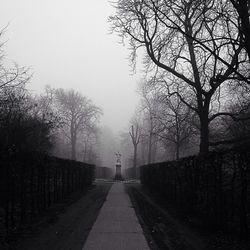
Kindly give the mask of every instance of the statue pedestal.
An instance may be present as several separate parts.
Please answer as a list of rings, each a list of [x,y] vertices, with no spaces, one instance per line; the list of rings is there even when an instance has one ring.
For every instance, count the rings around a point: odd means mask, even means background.
[[[121,165],[120,164],[116,164],[116,171],[115,178],[113,179],[118,180],[123,180],[121,173]]]

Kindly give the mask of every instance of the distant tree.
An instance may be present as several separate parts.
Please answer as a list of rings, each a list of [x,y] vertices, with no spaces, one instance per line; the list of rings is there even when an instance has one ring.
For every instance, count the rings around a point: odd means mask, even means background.
[[[249,88],[243,88],[239,86],[236,93],[228,97],[229,101],[228,108],[228,112],[233,114],[237,114],[237,118],[235,121],[234,117],[228,116],[223,117],[216,123],[212,125],[212,134],[213,138],[211,140],[210,145],[214,147],[220,147],[218,148],[224,147],[228,148],[229,147],[235,147],[244,146],[249,147],[250,143],[250,119],[249,121],[250,113],[250,104],[249,100],[250,94]]]
[[[80,134],[79,138],[80,144],[80,149],[81,147],[82,151],[80,151],[80,157],[78,158],[82,157],[82,161],[88,163],[92,163],[93,165],[96,161],[97,155],[97,144],[99,133],[98,129],[93,123],[93,126],[85,128],[87,129],[83,131]]]
[[[195,113],[190,109],[182,102],[178,96],[174,95],[170,97],[168,95],[168,88],[164,85],[160,85],[155,77],[142,83],[140,87],[140,92],[142,99],[142,107],[144,112],[143,115],[146,119],[148,126],[144,124],[142,126],[142,130],[145,131],[145,127],[149,127],[149,154],[152,154],[152,145],[157,143],[157,141],[161,141],[165,148],[172,148],[175,153],[175,159],[179,159],[180,155],[180,151],[185,145],[187,146],[189,140],[194,133],[193,119],[192,119]],[[152,162],[149,160],[148,164]],[[151,160],[151,157],[147,158]],[[145,132],[142,134],[145,135]]]
[[[57,111],[55,107],[55,90],[50,87],[51,86],[46,86],[45,89],[44,93],[43,93],[38,96],[32,96],[32,98],[30,98],[30,102],[33,103],[33,107],[32,111],[34,116],[38,116],[41,119],[45,121],[48,120],[52,122],[53,123],[54,131],[52,132],[56,132],[56,131],[62,124],[62,122]]]
[[[159,104],[158,113],[154,115],[158,122],[158,127],[156,131],[157,134],[161,139],[164,143],[165,146],[169,143],[173,145],[174,150],[175,154],[175,159],[179,160],[180,156],[181,149],[188,145],[188,142],[193,134],[195,129],[192,123],[192,116],[195,114],[176,96],[173,96],[170,98],[162,96],[162,98],[159,98]]]
[[[133,146],[131,138],[129,133],[127,132],[129,131],[121,131],[119,134],[119,143],[117,146],[117,147],[121,153],[122,155],[122,168],[123,170],[128,168],[132,168],[130,167],[133,166]]]
[[[147,137],[148,150],[147,155],[147,163],[149,164],[155,161],[156,153],[156,149],[157,139],[156,132],[157,122],[158,122],[155,118],[156,114],[158,110],[158,102],[157,104],[158,93],[156,89],[148,85],[147,81],[142,81],[139,87],[139,93],[141,97],[141,112],[143,113],[144,123],[142,127],[143,133],[142,131],[142,135],[143,139],[142,142],[145,142]]]
[[[137,153],[138,145],[140,141],[141,137],[141,133],[140,128],[138,122],[139,121],[134,121],[132,126],[131,127],[129,134],[131,138],[134,149],[133,156],[133,164],[134,172],[134,176],[136,179],[137,157]]]
[[[83,131],[92,126],[92,124],[96,122],[102,113],[101,109],[96,106],[86,97],[81,95],[80,93],[73,90],[69,90],[57,89],[55,92],[55,98],[56,108],[59,115],[63,123],[62,128],[64,132],[66,137],[70,140],[71,148],[71,159],[76,160],[76,150],[77,140],[79,135],[81,131]]]

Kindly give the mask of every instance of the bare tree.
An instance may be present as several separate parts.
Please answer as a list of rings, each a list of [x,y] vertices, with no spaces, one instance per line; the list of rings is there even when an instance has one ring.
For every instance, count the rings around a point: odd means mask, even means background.
[[[192,117],[195,113],[181,102],[181,101],[177,96],[173,96],[169,98],[162,96],[162,100],[159,103],[158,113],[156,115],[155,119],[159,120],[158,121],[158,128],[156,133],[161,139],[165,145],[169,143],[174,144],[175,159],[179,160],[181,150],[183,147],[188,145],[188,142],[194,133],[194,127],[192,123]]]
[[[30,73],[30,69],[27,67],[20,67],[16,62],[12,67],[8,68],[4,65],[5,61],[4,62],[5,57],[4,54],[3,47],[5,43],[1,41],[0,46],[0,90],[1,90],[5,88],[14,88],[18,86],[23,86],[30,80],[32,76]],[[6,27],[0,30],[0,39],[3,39],[3,36],[6,30]]]
[[[91,127],[91,124],[96,122],[101,114],[101,109],[94,105],[88,98],[83,96],[79,93],[72,90],[68,90],[58,89],[55,93],[55,97],[57,106],[57,110],[64,124],[63,129],[67,138],[70,140],[71,146],[71,158],[76,161],[76,148],[78,136],[80,132],[88,127]]]
[[[11,88],[17,87],[17,86],[26,84],[31,78],[31,76],[29,72],[29,68],[24,67],[20,67],[16,64],[15,63],[14,67],[10,68],[7,69],[4,65],[0,64],[0,89],[13,87]]]
[[[157,121],[155,118],[156,113],[157,115],[158,103],[158,93],[156,89],[151,87],[146,80],[142,82],[141,83],[139,87],[139,92],[142,98],[141,101],[141,112],[143,113],[144,121],[142,128],[145,132],[142,132],[143,140],[144,142],[147,137],[148,144],[147,161],[148,165],[149,164],[155,161],[156,154],[157,138],[155,131],[157,126]]]
[[[164,80],[169,88],[169,96],[175,95],[192,110],[198,114],[200,125],[200,154],[206,154],[209,149],[209,125],[211,121],[220,116],[233,115],[226,112],[221,112],[219,103],[221,89],[227,82],[240,81],[249,82],[249,64],[246,59],[246,55],[241,44],[239,43],[240,37],[239,31],[235,25],[227,19],[218,15],[218,8],[228,7],[217,1],[207,0],[203,1],[199,0],[188,0],[184,1],[180,0],[119,0],[116,6],[117,14],[110,17],[112,24],[112,30],[118,33],[122,39],[128,38],[132,49],[131,60],[135,61],[137,52],[139,48],[145,48],[146,54],[146,67],[150,69],[150,65],[155,65],[164,72]],[[237,13],[232,9],[231,12],[231,19],[237,23]],[[217,102],[217,105],[211,104]]]
[[[129,133],[130,136],[132,140],[133,148],[134,146],[133,160],[134,176],[136,178],[137,159],[137,151],[138,145],[140,141],[141,135],[139,124],[136,121],[134,125],[131,125],[131,129]]]
[[[149,127],[149,150],[148,154],[151,155],[152,147],[155,144],[160,140],[163,144],[165,148],[173,148],[175,153],[174,159],[179,159],[180,155],[180,150],[186,145],[193,134],[194,128],[192,121],[192,117],[194,116],[194,112],[190,109],[181,101],[179,97],[175,95],[168,97],[168,88],[157,83],[157,79],[153,77],[154,78],[143,82],[140,86],[140,92],[142,99],[143,116],[146,117],[146,124],[142,124],[142,129],[145,130],[145,127]],[[148,164],[152,162],[149,160]]]
[[[89,126],[83,131],[81,131],[79,136],[80,144],[80,148],[82,148],[82,152],[81,150],[80,155],[82,158],[83,162],[90,163],[92,164],[95,163],[96,153],[97,150],[95,150],[97,145],[98,135],[98,130],[95,124],[94,123],[91,127]]]
[[[34,106],[32,110],[34,116],[38,117],[44,121],[49,121],[53,122],[53,125],[54,129],[50,131],[52,132],[56,132],[58,128],[62,125],[62,122],[57,111],[55,107],[55,90],[50,87],[51,86],[46,86],[45,89],[44,93],[43,93],[38,96],[32,96],[30,97],[30,101],[33,105]]]
[[[250,139],[250,119],[249,121],[250,113],[250,104],[249,100],[250,95],[249,86],[237,86],[237,92],[234,87],[234,92],[229,93],[228,99],[228,103],[227,108],[229,113],[238,114],[238,119],[235,121],[228,116],[222,117],[216,122],[212,124],[212,137],[210,143],[211,146],[222,147],[230,147],[235,146],[244,145],[248,146]]]

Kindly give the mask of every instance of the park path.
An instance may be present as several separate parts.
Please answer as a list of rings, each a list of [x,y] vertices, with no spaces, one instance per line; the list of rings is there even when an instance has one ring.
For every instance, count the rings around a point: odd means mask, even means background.
[[[141,227],[139,223],[129,197],[125,191],[124,184],[121,182],[115,182],[112,186],[98,216],[96,221],[92,228],[85,244],[82,250],[148,250],[150,249],[145,238]]]

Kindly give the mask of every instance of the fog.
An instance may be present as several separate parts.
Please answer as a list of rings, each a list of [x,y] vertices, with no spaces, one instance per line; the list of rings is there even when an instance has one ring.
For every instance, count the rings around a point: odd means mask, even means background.
[[[0,249],[36,250],[121,249],[249,249],[250,205],[250,1],[225,0],[207,1],[84,0],[1,0],[0,19],[0,210]]]
[[[134,111],[138,98],[136,92],[136,83],[142,75],[141,71],[138,67],[136,75],[133,73],[129,65],[128,54],[128,49],[120,44],[118,36],[114,34],[109,34],[109,28],[110,24],[107,21],[108,16],[113,13],[114,9],[109,1],[105,0],[95,0],[89,1],[73,0],[25,0],[21,1],[17,0],[6,1],[2,1],[0,12],[1,27],[7,26],[4,36],[6,43],[4,47],[4,52],[9,62],[15,61],[21,66],[30,66],[33,76],[27,87],[34,93],[41,93],[46,85],[56,88],[63,88],[67,89],[72,88],[87,96],[92,99],[94,103],[102,108],[104,114],[101,118],[101,124],[110,127],[116,133],[122,129],[127,128],[129,120]]]

